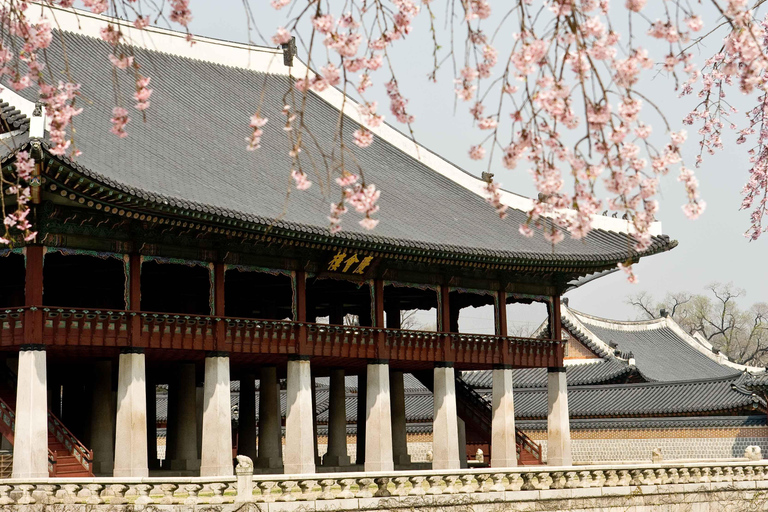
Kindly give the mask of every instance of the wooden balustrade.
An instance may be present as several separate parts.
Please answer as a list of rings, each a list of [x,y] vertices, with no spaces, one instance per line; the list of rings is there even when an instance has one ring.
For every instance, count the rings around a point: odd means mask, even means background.
[[[10,347],[28,343],[27,329],[40,329],[43,344],[57,346],[122,347],[134,346],[156,349],[187,350],[218,350],[239,353],[274,355],[300,354],[316,357],[432,362],[447,361],[480,368],[496,364],[507,364],[523,367],[558,366],[558,348],[564,341],[503,336],[447,333],[319,324],[300,322],[130,311],[72,308],[24,307],[0,310],[0,346]]]

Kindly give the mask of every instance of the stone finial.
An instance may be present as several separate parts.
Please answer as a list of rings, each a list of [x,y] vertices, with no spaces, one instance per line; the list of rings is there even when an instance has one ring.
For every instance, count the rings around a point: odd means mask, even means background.
[[[291,39],[288,43],[284,43],[280,45],[283,51],[284,65],[288,67],[293,67],[293,60],[297,52],[296,41],[296,37],[291,37]]]
[[[432,462],[434,457],[432,450],[428,450],[430,451],[427,451],[426,456],[427,461]]]
[[[478,463],[483,463],[484,461],[484,454],[482,450],[478,448],[477,452],[476,453],[475,458]]]
[[[747,459],[754,461],[762,460],[762,455],[760,446],[752,445],[746,448],[744,455]]]
[[[663,460],[662,452],[661,448],[658,447],[653,449],[652,454],[652,462],[655,463],[661,463]]]
[[[237,472],[244,471],[249,471],[253,472],[253,464],[252,459],[247,456],[243,455],[237,455],[236,458],[238,464],[236,467]]]

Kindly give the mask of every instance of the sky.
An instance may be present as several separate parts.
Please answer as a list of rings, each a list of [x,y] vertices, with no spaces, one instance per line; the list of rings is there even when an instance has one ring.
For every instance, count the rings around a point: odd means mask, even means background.
[[[659,200],[661,208],[657,218],[662,221],[663,232],[679,242],[679,246],[670,252],[643,259],[636,268],[640,283],[630,285],[621,271],[601,278],[567,294],[571,306],[584,312],[615,319],[636,319],[639,313],[626,303],[626,296],[644,291],[661,299],[666,293],[683,291],[705,293],[704,287],[713,282],[733,283],[747,292],[741,303],[744,308],[755,302],[768,302],[767,235],[752,243],[742,235],[748,227],[749,212],[739,211],[741,200],[740,192],[746,180],[749,167],[745,146],[736,146],[733,134],[725,135],[726,148],[714,156],[707,157],[698,172],[701,196],[707,203],[707,211],[696,221],[687,220],[681,209],[686,195],[673,174],[661,179]],[[413,128],[418,142],[472,174],[479,175],[488,165],[468,159],[468,144],[481,139],[478,130],[472,126],[466,103],[456,106],[450,68],[439,74],[437,83],[430,82],[426,75],[432,59],[430,42],[426,35],[426,17],[423,12],[416,20],[414,34],[393,48],[401,92],[410,100],[408,109],[416,118]],[[189,28],[196,34],[233,41],[272,45],[255,33],[248,31],[242,0],[191,0],[194,19]],[[681,120],[695,104],[696,97],[679,99],[669,78],[659,75],[642,84],[643,91],[663,109],[675,131],[682,128]],[[249,2],[261,34],[268,39],[285,21],[285,13],[275,13],[266,0],[254,0]],[[499,165],[490,169],[505,189],[529,196],[535,193],[531,179],[523,167],[510,172]],[[689,139],[684,156],[688,162],[694,162],[697,146],[695,130],[689,127]],[[376,85],[370,98],[378,101],[382,112],[388,113],[388,101],[382,86]],[[712,39],[709,47],[701,48],[702,57],[715,51],[719,41]],[[378,82],[384,82],[389,78],[380,71]],[[481,312],[467,312],[469,316],[487,316]],[[743,100],[736,100],[736,106],[749,105]],[[386,212],[381,212],[382,222],[386,222]],[[502,32],[497,37],[512,37]],[[741,123],[742,113],[735,118]],[[254,91],[254,106],[258,92]]]

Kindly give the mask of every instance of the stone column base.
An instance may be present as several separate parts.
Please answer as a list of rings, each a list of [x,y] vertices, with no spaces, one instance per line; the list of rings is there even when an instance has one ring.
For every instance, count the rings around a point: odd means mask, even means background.
[[[191,459],[187,460],[174,460],[170,461],[170,469],[176,471],[199,471],[201,462],[200,459]]]
[[[322,465],[325,466],[339,467],[344,466],[349,466],[351,462],[350,456],[340,456],[328,455],[326,454],[322,459]]]
[[[254,467],[265,469],[282,469],[283,465],[282,457],[258,457],[254,462]]]
[[[393,456],[395,466],[396,465],[406,465],[411,464],[411,456],[409,455],[398,454]]]

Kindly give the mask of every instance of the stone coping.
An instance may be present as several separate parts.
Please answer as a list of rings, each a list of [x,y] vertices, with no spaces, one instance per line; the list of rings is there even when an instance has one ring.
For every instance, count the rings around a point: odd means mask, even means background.
[[[253,475],[251,462],[240,455],[241,463],[237,468],[237,476],[214,477],[72,478],[0,479],[0,505],[60,504],[110,506],[118,504],[149,505],[192,505],[254,503],[276,510],[289,501],[309,505],[312,510],[326,509],[353,510],[387,505],[387,501],[398,502],[444,500],[479,502],[553,500],[610,496],[643,495],[698,494],[725,491],[753,492],[768,489],[768,460],[746,461],[602,465],[554,467],[540,466],[502,468],[354,473],[328,473],[285,475]]]

